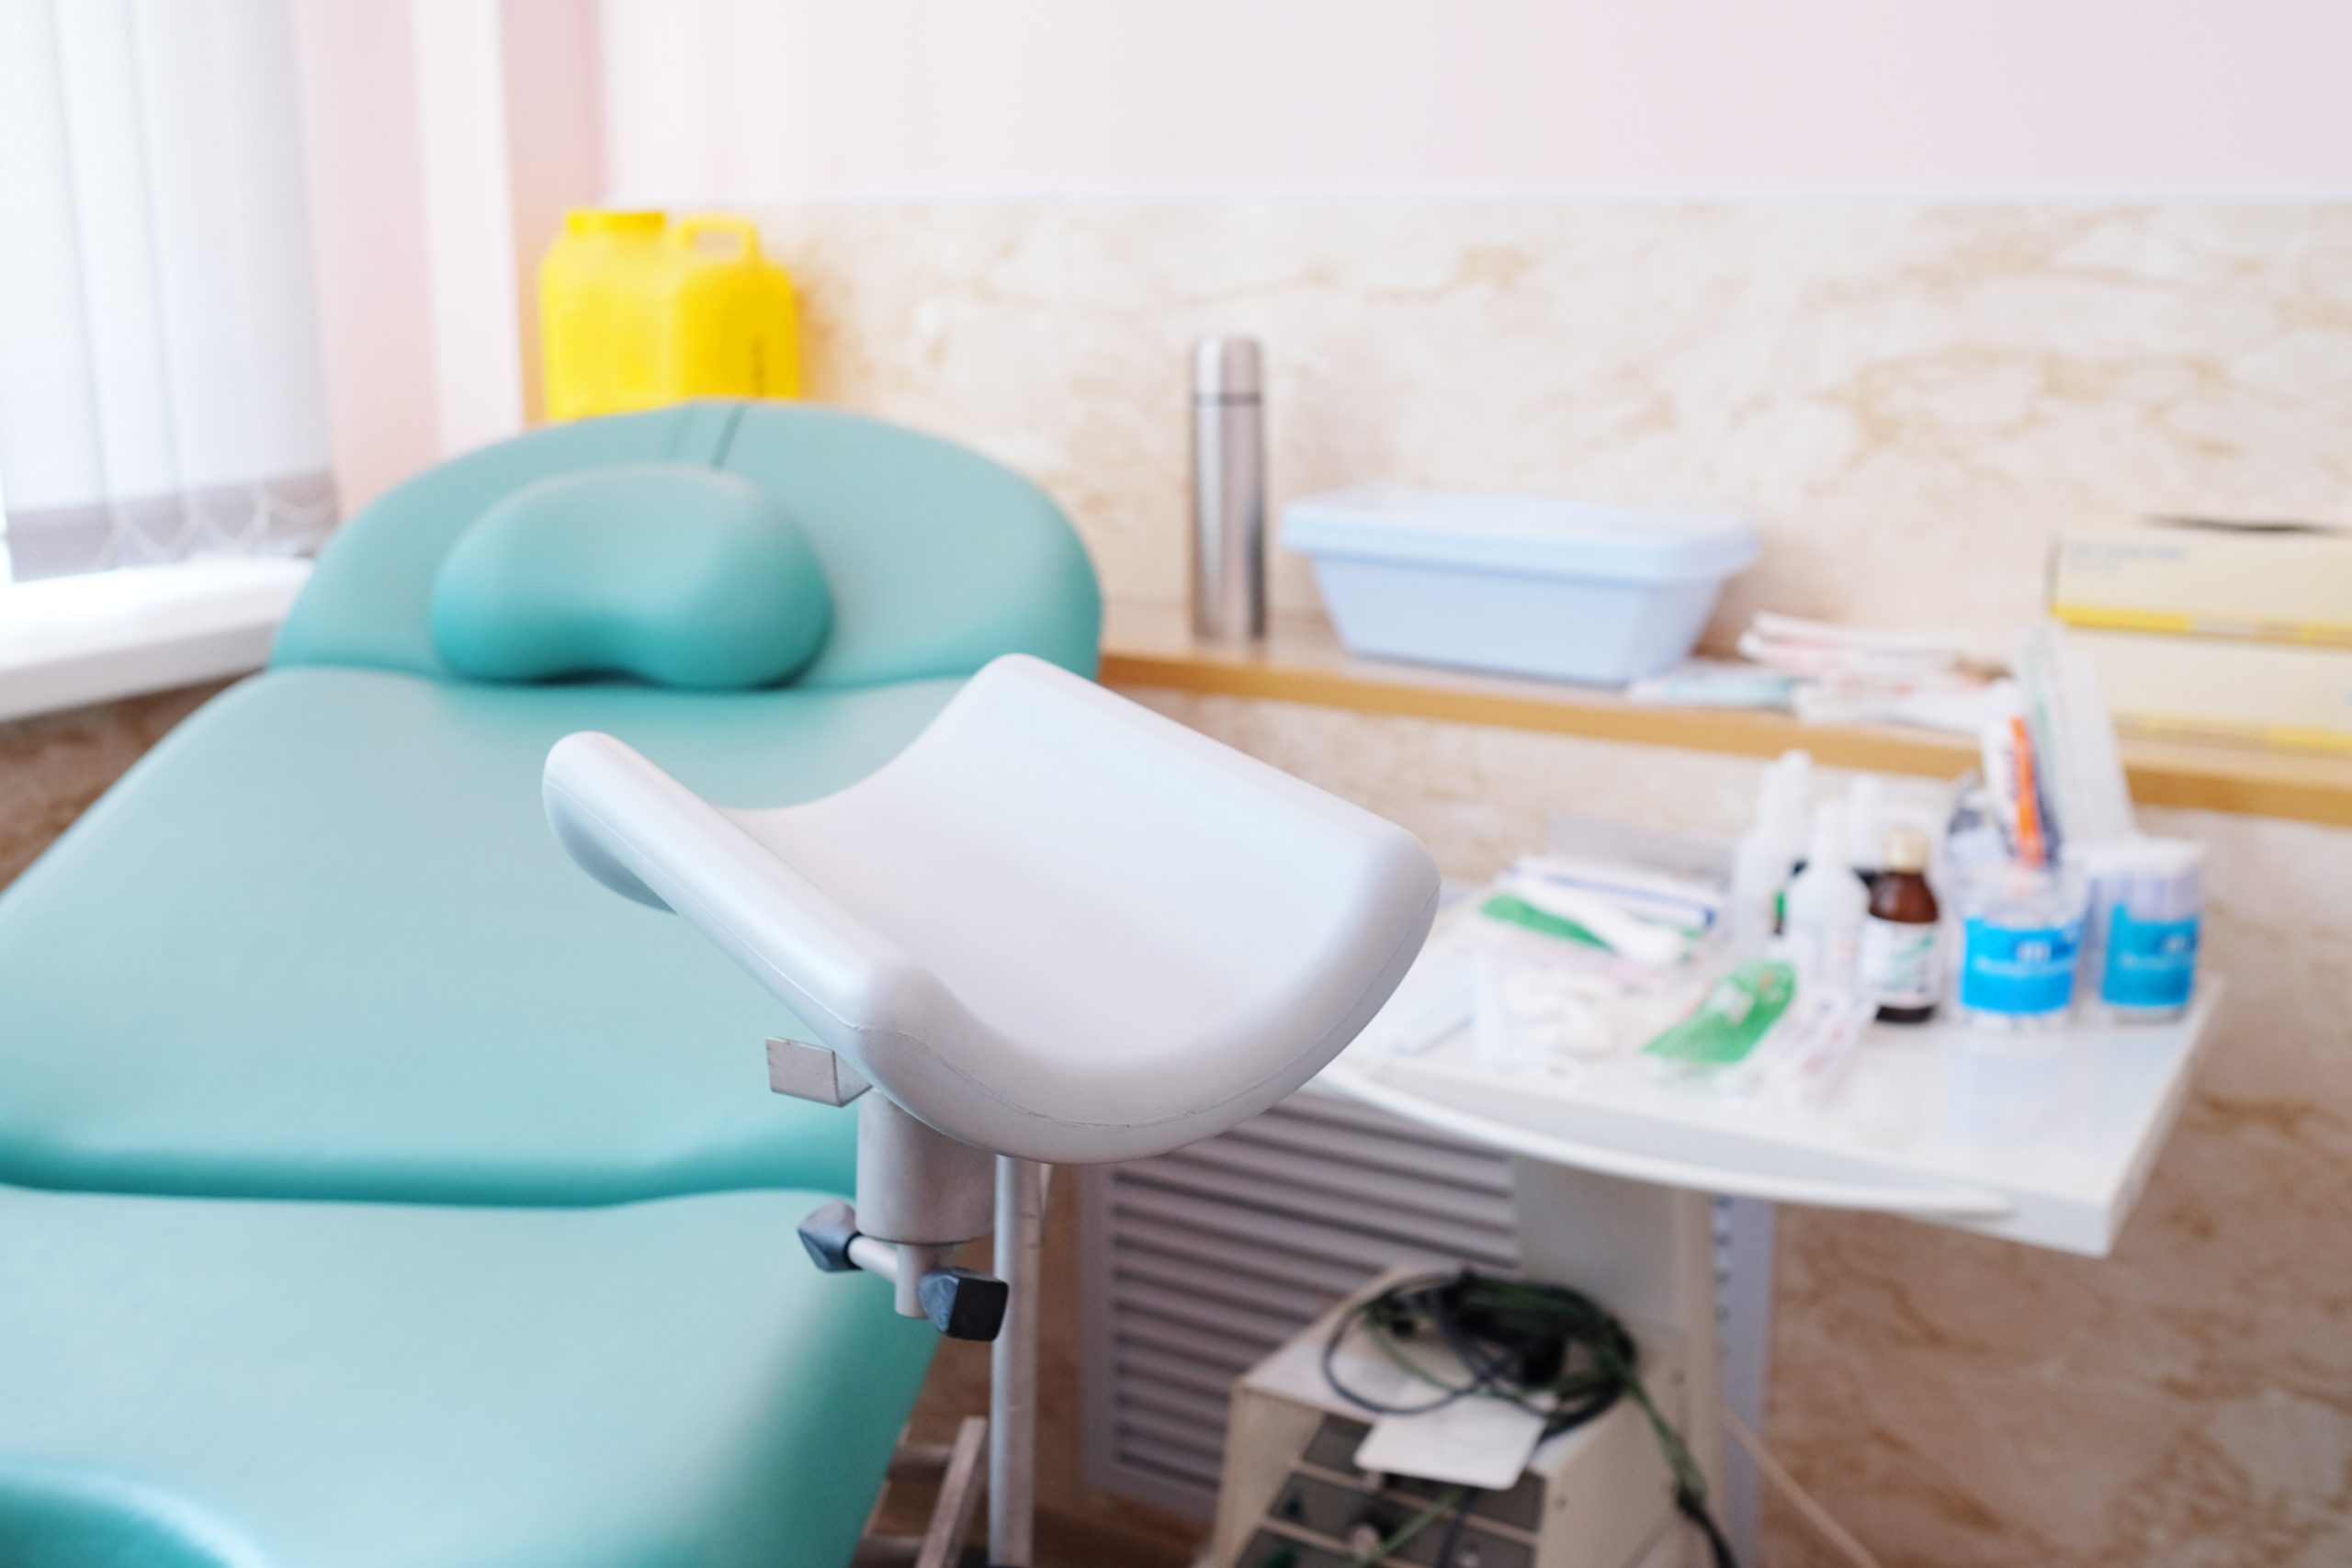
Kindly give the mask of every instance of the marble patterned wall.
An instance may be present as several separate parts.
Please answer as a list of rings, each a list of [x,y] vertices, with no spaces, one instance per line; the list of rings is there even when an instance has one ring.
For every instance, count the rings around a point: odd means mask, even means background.
[[[1657,206],[1348,205],[966,205],[803,208],[761,213],[769,244],[803,286],[814,395],[935,428],[991,451],[1039,479],[1075,514],[1114,596],[1170,600],[1185,582],[1186,345],[1203,333],[1254,333],[1267,346],[1273,499],[1375,479],[1559,491],[1634,502],[1727,503],[1752,511],[1768,538],[1764,561],[1728,595],[1719,630],[1759,604],[1867,624],[1949,627],[1997,648],[2037,603],[2048,536],[2066,523],[2156,511],[2352,519],[2352,208],[1895,207],[1877,204]],[[1275,577],[1278,605],[1316,603],[1303,563],[1284,558]]]
[[[1759,605],[1877,626],[1948,628],[1991,650],[2039,605],[2047,540],[2064,525],[2154,512],[2352,520],[2352,207],[1321,204],[1270,206],[965,205],[802,208],[761,213],[769,243],[803,285],[815,393],[972,442],[1037,477],[1073,513],[1113,596],[1169,602],[1184,592],[1185,346],[1202,333],[1250,332],[1267,344],[1274,499],[1377,478],[1747,507],[1765,532],[1765,559],[1726,596],[1716,641]],[[2333,1563],[2352,1561],[2352,833],[2217,816],[2151,815],[2214,843],[2211,955],[2238,988],[2180,1127],[2113,1258],[2071,1258],[1897,1220],[1785,1210],[1780,1230],[1770,1442],[1890,1568]],[[1457,874],[1488,872],[1562,809],[1633,821],[1735,828],[1754,796],[1752,761],[1275,705],[1138,693],[1163,709],[1413,827]],[[1768,1550],[1780,1568],[1837,1562],[1787,1510],[1771,1512]],[[1279,561],[1277,605],[1316,604],[1303,563]]]

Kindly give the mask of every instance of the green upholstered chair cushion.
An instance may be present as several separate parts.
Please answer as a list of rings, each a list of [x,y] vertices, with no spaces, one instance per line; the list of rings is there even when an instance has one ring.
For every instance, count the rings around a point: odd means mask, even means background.
[[[672,461],[598,467],[529,482],[489,507],[460,535],[444,558],[432,591],[430,619],[436,649],[457,672],[481,680],[526,682],[603,673],[630,676],[659,685],[725,691],[781,683],[804,670],[824,641],[832,613],[823,570],[806,536],[770,493],[737,474]]]
[[[0,897],[0,1180],[43,1188],[570,1205],[749,1185],[848,1189],[856,1116],[769,1093],[762,1042],[800,1024],[680,919],[616,899],[570,864],[544,821],[538,779],[549,746],[582,728],[615,733],[714,798],[744,802],[811,799],[851,784],[899,751],[957,688],[956,681],[902,682],[854,691],[677,692],[628,682],[491,686],[342,668],[270,671],[217,696],[148,755]]]
[[[538,776],[548,746],[580,728],[616,733],[707,795],[759,804],[816,797],[857,781],[897,752],[988,658],[1022,649],[1091,672],[1100,606],[1083,550],[1054,505],[1024,480],[950,444],[825,411],[707,404],[548,428],[442,465],[383,497],[337,535],[283,631],[271,671],[214,699],[141,762],[0,897],[0,1561],[15,1568],[587,1568],[662,1562],[810,1568],[846,1562],[936,1339],[928,1325],[894,1316],[879,1280],[813,1272],[789,1234],[818,1196],[851,1182],[855,1116],[770,1095],[760,1040],[801,1027],[682,921],[616,900],[569,865],[540,818]],[[499,502],[550,477],[650,461],[688,463],[749,479],[805,527],[831,587],[836,627],[797,685],[715,693],[615,682],[497,684],[465,680],[434,639],[434,588],[454,547]]]
[[[284,628],[271,670],[213,700],[153,751],[0,897],[0,1183],[162,1193],[570,1204],[759,1185],[847,1186],[855,1118],[768,1094],[760,1042],[798,1025],[681,922],[614,899],[566,863],[539,810],[539,771],[553,742],[582,728],[613,732],[711,798],[764,804],[813,798],[854,783],[896,753],[987,658],[1021,649],[1091,671],[1100,608],[1084,552],[1052,502],[1017,475],[952,444],[853,415],[788,404],[705,403],[545,428],[443,464],[386,495],[337,534]],[[608,682],[499,684],[461,679],[433,644],[434,582],[460,537],[501,501],[546,479],[647,462],[689,464],[750,480],[802,525],[824,566],[835,623],[815,663],[789,686],[714,693]]]
[[[1094,671],[1102,607],[1092,569],[1076,534],[1049,496],[1001,464],[950,441],[838,410],[772,401],[712,401],[546,427],[445,462],[387,492],[345,524],[330,541],[276,644],[275,665],[356,665],[445,678],[459,674],[435,642],[430,604],[445,558],[481,515],[524,487],[551,477],[646,462],[689,463],[729,471],[760,487],[804,530],[821,563],[833,607],[833,629],[798,684],[834,688],[973,672],[999,653],[1029,652],[1086,675]]]
[[[878,1278],[817,1273],[791,1236],[819,1193],[755,1191],[571,1211],[231,1201],[0,1191],[0,1562],[17,1568],[627,1568],[666,1562],[714,1568],[836,1568],[847,1562],[938,1337],[926,1323],[897,1317]]]

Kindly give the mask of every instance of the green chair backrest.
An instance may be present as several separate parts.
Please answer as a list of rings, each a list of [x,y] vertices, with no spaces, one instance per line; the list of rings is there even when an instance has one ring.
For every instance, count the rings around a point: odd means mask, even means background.
[[[832,597],[832,629],[815,659],[791,683],[803,688],[840,688],[972,672],[1001,653],[1028,652],[1090,677],[1095,671],[1101,620],[1100,592],[1085,550],[1065,515],[1043,491],[999,463],[948,441],[862,416],[796,402],[715,401],[546,427],[447,461],[389,491],[337,531],[280,632],[272,664],[361,666],[460,681],[435,649],[430,617],[434,582],[447,554],[484,511],[525,486],[548,478],[655,461],[705,464],[738,474],[770,492],[814,543]]]

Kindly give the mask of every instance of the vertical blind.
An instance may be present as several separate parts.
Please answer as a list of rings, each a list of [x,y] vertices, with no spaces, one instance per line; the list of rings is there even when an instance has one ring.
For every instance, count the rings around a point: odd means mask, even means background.
[[[172,560],[207,553],[295,553],[315,547],[335,518],[305,207],[290,0],[0,0],[0,550],[16,580]]]

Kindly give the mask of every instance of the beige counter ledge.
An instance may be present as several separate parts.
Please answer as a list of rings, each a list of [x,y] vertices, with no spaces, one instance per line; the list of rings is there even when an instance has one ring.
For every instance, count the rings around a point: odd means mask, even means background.
[[[1106,610],[1101,677],[1105,684],[1256,698],[1724,754],[1766,757],[1801,747],[1828,766],[1940,777],[1954,776],[1974,763],[1976,749],[1960,737],[1913,728],[1807,724],[1780,713],[1641,705],[1607,690],[1359,659],[1348,653],[1320,617],[1278,616],[1265,639],[1244,647],[1219,646],[1197,640],[1181,606],[1115,603]],[[2194,808],[2352,827],[2352,759],[2253,751],[2211,746],[2132,740],[2123,746],[2132,795],[2141,805]]]

